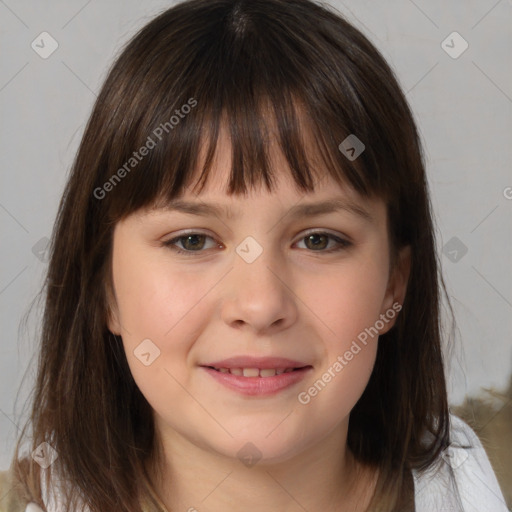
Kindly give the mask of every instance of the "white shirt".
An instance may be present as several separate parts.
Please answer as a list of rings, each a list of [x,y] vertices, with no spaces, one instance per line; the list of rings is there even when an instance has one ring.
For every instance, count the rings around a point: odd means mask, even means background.
[[[451,445],[444,453],[439,468],[433,468],[421,475],[413,471],[415,491],[415,502],[416,512],[509,512],[504,498],[486,453],[479,439],[475,433],[466,423],[452,413],[450,417],[451,429]]]
[[[415,491],[415,504],[416,512],[509,512],[495,475],[485,451],[479,439],[471,428],[459,418],[451,413],[450,417],[451,429],[451,446],[446,450],[436,466],[421,474],[413,470],[413,476]],[[59,492],[51,493],[48,500],[43,480],[43,500],[47,507],[47,512],[66,512],[60,500]],[[31,503],[26,506],[26,512],[43,512],[37,505]]]

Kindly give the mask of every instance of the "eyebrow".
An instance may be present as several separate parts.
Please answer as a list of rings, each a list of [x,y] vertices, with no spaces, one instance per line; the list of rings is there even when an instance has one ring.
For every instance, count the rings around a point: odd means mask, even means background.
[[[352,202],[336,198],[325,200],[325,201],[314,203],[299,204],[292,207],[284,216],[289,216],[293,218],[309,217],[338,212],[339,211],[345,211],[361,218],[367,222],[371,223],[375,220],[366,209]],[[176,211],[189,214],[201,216],[210,216],[223,217],[227,219],[232,219],[239,213],[226,206],[214,203],[210,203],[186,201],[181,199],[176,199],[166,203],[163,208],[168,211]]]

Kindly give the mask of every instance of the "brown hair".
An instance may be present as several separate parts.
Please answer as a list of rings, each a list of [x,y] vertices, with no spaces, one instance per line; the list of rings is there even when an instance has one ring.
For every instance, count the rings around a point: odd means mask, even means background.
[[[141,498],[160,508],[147,471],[147,462],[156,457],[152,409],[133,381],[120,338],[111,334],[107,327],[113,228],[119,220],[142,207],[179,196],[190,181],[200,153],[204,149],[203,185],[210,169],[221,122],[226,124],[232,140],[233,162],[228,194],[244,194],[248,187],[264,182],[271,192],[274,174],[268,156],[266,113],[273,113],[279,146],[286,157],[295,183],[304,192],[314,190],[314,169],[304,149],[305,131],[312,136],[325,168],[333,178],[364,195],[382,197],[386,202],[393,250],[410,245],[412,264],[406,297],[395,327],[380,338],[375,366],[367,387],[351,413],[347,443],[357,460],[381,469],[371,510],[396,510],[409,470],[430,468],[449,441],[449,420],[440,331],[440,291],[444,285],[439,274],[432,217],[420,141],[411,111],[390,67],[369,40],[331,8],[306,0],[189,0],[168,9],[140,30],[116,60],[95,103],[62,198],[52,239],[38,370],[30,420],[32,450],[45,440],[60,454],[54,465],[93,511],[141,511]],[[19,440],[13,461],[28,496],[41,504],[38,465],[30,458],[21,460]],[[355,134],[367,148],[352,162],[337,148],[349,134]],[[134,150],[152,146],[143,158],[134,158]]]

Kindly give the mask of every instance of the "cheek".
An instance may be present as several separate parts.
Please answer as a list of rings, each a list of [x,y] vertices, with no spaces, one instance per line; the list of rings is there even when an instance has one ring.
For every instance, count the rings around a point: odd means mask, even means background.
[[[308,288],[308,303],[315,314],[316,331],[321,334],[323,340],[321,357],[322,363],[310,388],[302,390],[306,393],[301,402],[321,414],[335,422],[348,414],[362,394],[372,373],[378,348],[378,332],[377,328],[387,284],[387,260],[368,257],[367,261],[361,260],[348,264],[321,275],[315,280],[315,288]]]
[[[214,284],[204,277],[199,279],[198,275],[169,269],[165,262],[138,257],[134,254],[132,258],[124,257],[114,260],[114,271],[113,276],[116,293],[124,349],[132,375],[140,390],[155,410],[165,411],[169,403],[185,403],[189,399],[182,387],[189,388],[190,370],[188,362],[188,355],[195,339],[203,328],[206,316],[201,308],[201,299]]]
[[[131,257],[120,257],[114,261],[114,283],[116,291],[118,308],[123,328],[128,337],[141,336],[161,341],[180,328],[182,320],[186,318],[186,323],[190,325],[189,315],[201,299],[203,286],[199,286],[194,281],[193,275],[177,272],[166,265],[164,261],[156,261],[151,259],[136,258],[136,253]]]
[[[367,328],[374,326],[381,313],[386,292],[387,280],[387,260],[370,254],[366,258],[350,261],[346,264],[335,267],[324,273],[319,273],[317,277],[299,292],[299,296],[306,297],[305,301],[316,315],[328,340],[326,346],[331,350],[341,350]]]
[[[318,373],[313,381],[309,383],[309,387],[302,389],[298,397],[298,407],[302,408],[301,414],[304,431],[314,432],[321,431],[328,433],[338,426],[343,420],[347,419],[366,388],[372,372],[375,361],[377,342],[366,347],[361,346],[355,350],[350,361],[344,352],[331,359]]]
[[[160,370],[181,359],[182,364],[187,351],[187,337],[183,331],[184,327],[193,325],[198,319],[193,315],[194,305],[200,300],[200,290],[189,282],[188,276],[171,271],[163,262],[152,259],[134,249],[128,255],[114,252],[113,267],[113,278],[117,301],[118,316],[121,326],[121,332],[126,355],[135,379],[155,379]],[[143,363],[152,361],[149,370]],[[141,356],[148,353],[144,358],[141,362]]]

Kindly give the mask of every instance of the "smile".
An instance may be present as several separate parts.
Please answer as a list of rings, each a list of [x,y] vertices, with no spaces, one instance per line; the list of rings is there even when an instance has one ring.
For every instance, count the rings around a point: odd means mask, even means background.
[[[304,379],[307,374],[314,369],[311,365],[297,368],[227,368],[223,367],[217,368],[210,366],[200,366],[204,371],[218,383],[232,391],[244,395],[255,397],[267,397],[276,394],[294,386]]]
[[[213,369],[222,373],[229,373],[233,375],[241,376],[246,377],[273,377],[273,376],[291,372],[300,369],[298,368],[266,368],[262,369],[256,368],[213,368]]]

